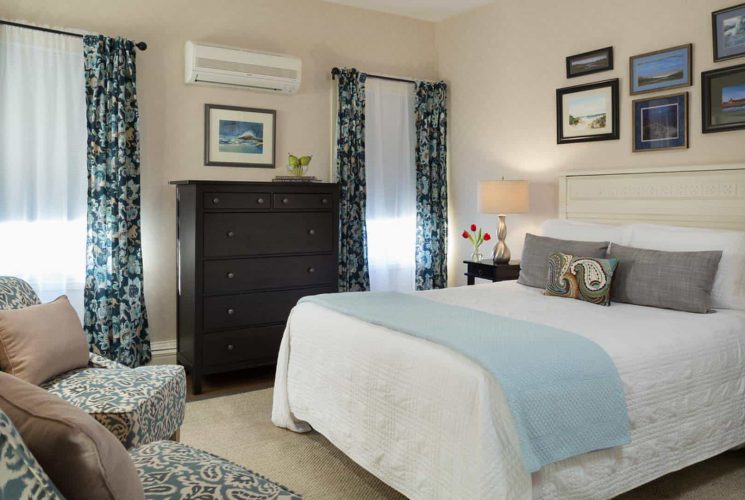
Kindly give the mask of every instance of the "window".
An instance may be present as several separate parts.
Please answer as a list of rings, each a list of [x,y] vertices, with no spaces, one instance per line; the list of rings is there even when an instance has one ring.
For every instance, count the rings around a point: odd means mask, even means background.
[[[367,209],[366,218],[370,287],[372,291],[415,291],[416,219],[415,125],[414,120],[415,97],[413,84],[368,78],[366,83],[365,147],[367,194]]]
[[[27,280],[45,302],[65,293],[82,317],[85,274],[86,208],[87,183],[86,164],[86,120],[82,40],[72,37],[7,26],[0,26],[0,275],[11,275]]]

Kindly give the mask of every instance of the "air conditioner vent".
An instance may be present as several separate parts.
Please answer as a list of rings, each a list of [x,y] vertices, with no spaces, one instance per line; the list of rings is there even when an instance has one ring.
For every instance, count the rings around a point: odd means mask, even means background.
[[[296,79],[299,73],[295,70],[266,66],[229,61],[205,58],[197,58],[196,64],[199,68],[243,73],[249,75],[256,75],[280,78]]]
[[[215,81],[207,79],[203,79],[198,77],[195,80],[196,83],[203,83],[212,85],[233,86],[231,87],[247,88],[265,92],[269,91],[274,92],[281,92],[285,90],[278,87],[271,87],[251,85]]]

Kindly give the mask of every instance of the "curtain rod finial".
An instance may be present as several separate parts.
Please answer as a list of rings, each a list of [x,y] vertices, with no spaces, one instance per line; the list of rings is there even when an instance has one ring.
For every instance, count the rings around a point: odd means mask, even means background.
[[[147,44],[144,42],[143,41],[136,43],[135,46],[142,51],[148,50],[147,49]]]
[[[337,67],[333,67],[331,71],[332,79],[332,80],[336,78],[340,73],[340,69]]]

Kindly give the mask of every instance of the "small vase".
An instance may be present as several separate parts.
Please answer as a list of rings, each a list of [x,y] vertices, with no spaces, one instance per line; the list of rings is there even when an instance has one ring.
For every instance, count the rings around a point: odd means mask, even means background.
[[[308,170],[308,166],[299,165],[294,167],[288,165],[288,169],[292,175],[299,177],[303,176],[307,171]]]
[[[479,262],[483,259],[483,255],[480,250],[479,248],[474,248],[473,252],[472,252],[470,260],[473,262]]]

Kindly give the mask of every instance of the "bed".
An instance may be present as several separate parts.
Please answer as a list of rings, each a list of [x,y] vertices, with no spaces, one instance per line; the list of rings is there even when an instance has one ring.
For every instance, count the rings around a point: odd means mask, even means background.
[[[581,335],[601,346],[613,359],[623,384],[631,428],[631,444],[588,453],[548,465],[529,475],[521,463],[519,449],[505,395],[494,378],[475,362],[443,346],[347,316],[313,303],[301,303],[292,312],[281,347],[275,384],[273,423],[300,432],[314,428],[364,468],[410,498],[609,498],[673,471],[709,458],[745,442],[745,310],[721,309],[712,314],[698,314],[616,303],[607,308],[579,301],[545,297],[540,289],[507,282],[418,293],[422,298],[561,328]],[[574,174],[560,179],[560,217],[572,221],[657,223],[745,230],[745,166],[716,166]],[[626,238],[624,230],[608,237]],[[594,234],[591,226],[576,229]]]

